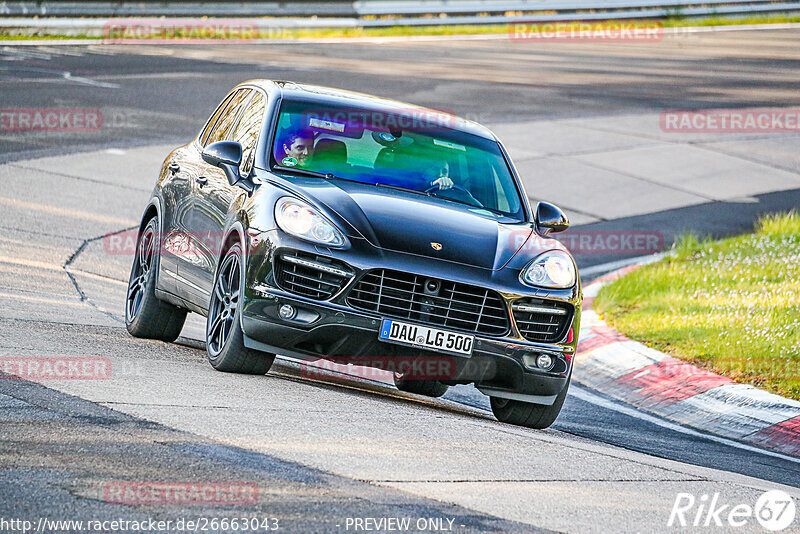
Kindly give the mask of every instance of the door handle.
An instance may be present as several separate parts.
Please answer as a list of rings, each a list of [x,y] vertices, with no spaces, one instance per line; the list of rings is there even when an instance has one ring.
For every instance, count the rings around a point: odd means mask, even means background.
[[[200,176],[196,178],[196,182],[200,185],[200,189],[208,183],[208,179],[207,178],[203,176]]]
[[[174,162],[170,164],[169,164],[168,168],[171,173],[175,174],[180,171],[180,166],[178,163]]]

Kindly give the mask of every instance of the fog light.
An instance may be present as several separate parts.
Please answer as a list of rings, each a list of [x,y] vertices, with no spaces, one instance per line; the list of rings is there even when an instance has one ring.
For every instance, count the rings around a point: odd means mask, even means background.
[[[285,304],[280,307],[279,312],[280,318],[287,320],[293,319],[297,313],[293,306]]]
[[[545,370],[549,370],[553,365],[553,360],[549,355],[545,354],[540,354],[536,360],[536,365],[541,369]]]
[[[538,370],[549,371],[555,367],[557,357],[549,354],[538,352],[529,352],[522,355],[523,364],[528,368]]]

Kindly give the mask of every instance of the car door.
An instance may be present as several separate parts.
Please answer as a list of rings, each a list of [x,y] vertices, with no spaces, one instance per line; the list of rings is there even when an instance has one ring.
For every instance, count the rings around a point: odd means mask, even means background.
[[[203,308],[207,307],[212,287],[213,276],[222,243],[222,233],[230,204],[241,189],[230,185],[225,174],[221,169],[202,160],[202,152],[199,146],[196,156],[197,175],[194,180],[190,221],[193,239],[192,252],[187,261],[181,263],[179,273],[188,288],[190,301]],[[239,119],[253,94],[253,88],[243,88],[235,92],[220,115],[215,125],[204,142],[204,147],[219,140],[231,140]]]
[[[204,141],[210,134],[214,126],[234,94],[232,91],[219,104],[206,123],[203,129],[193,142],[177,149],[169,156],[166,169],[162,179],[161,188],[163,200],[163,240],[161,264],[161,273],[167,275],[162,278],[158,287],[186,299],[189,294],[188,288],[180,274],[187,271],[185,264],[193,262],[193,250],[195,237],[191,222],[191,213],[194,200],[195,179],[199,176],[200,151]]]
[[[185,298],[186,288],[179,276],[179,266],[190,258],[192,249],[191,208],[193,204],[194,181],[198,174],[198,160],[199,148],[209,135],[219,117],[234,93],[232,92],[225,97],[212,114],[197,138],[191,143],[175,150],[168,157],[159,184],[163,203],[162,210],[162,255],[160,259],[161,274],[166,275],[159,277],[159,288]]]
[[[181,147],[172,152],[167,159],[158,186],[161,193],[162,204],[161,255],[159,259],[160,268],[158,285],[159,289],[172,293],[177,292],[177,285],[176,281],[181,251],[188,247],[189,222],[192,191],[192,179],[186,163],[191,158],[190,147]]]

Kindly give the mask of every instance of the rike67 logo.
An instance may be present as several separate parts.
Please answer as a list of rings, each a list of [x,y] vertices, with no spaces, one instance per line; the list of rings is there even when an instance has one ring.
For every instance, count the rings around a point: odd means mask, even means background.
[[[735,503],[725,502],[717,492],[712,495],[704,494],[698,497],[690,493],[678,493],[674,503],[667,523],[667,527],[698,527],[702,528],[719,527],[729,529],[749,526],[748,532],[755,526],[755,521],[768,531],[775,532],[784,530],[794,522],[796,511],[795,504],[791,496],[780,490],[772,490],[764,493],[756,501],[754,507],[746,503]]]

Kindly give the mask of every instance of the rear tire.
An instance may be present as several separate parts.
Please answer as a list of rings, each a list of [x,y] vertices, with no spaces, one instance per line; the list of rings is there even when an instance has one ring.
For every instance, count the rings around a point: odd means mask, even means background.
[[[543,405],[491,396],[490,401],[493,414],[500,422],[537,429],[545,429],[554,423],[560,412],[567,395],[570,381],[569,380],[552,405]]]
[[[217,371],[261,375],[268,372],[276,355],[247,348],[244,344],[244,335],[241,328],[240,318],[243,301],[244,285],[242,252],[240,244],[236,243],[227,250],[221,261],[216,275],[208,313],[206,331],[206,347],[209,362]]]
[[[398,373],[394,373],[394,383],[398,390],[402,391],[426,396],[436,398],[440,397],[446,393],[449,387],[437,380],[419,380],[405,379]]]
[[[161,245],[159,223],[157,217],[151,217],[140,233],[137,242],[136,252],[131,270],[126,298],[125,318],[127,331],[135,337],[172,342],[178,338],[185,322],[187,311],[160,300],[155,296],[156,274],[159,268]]]

